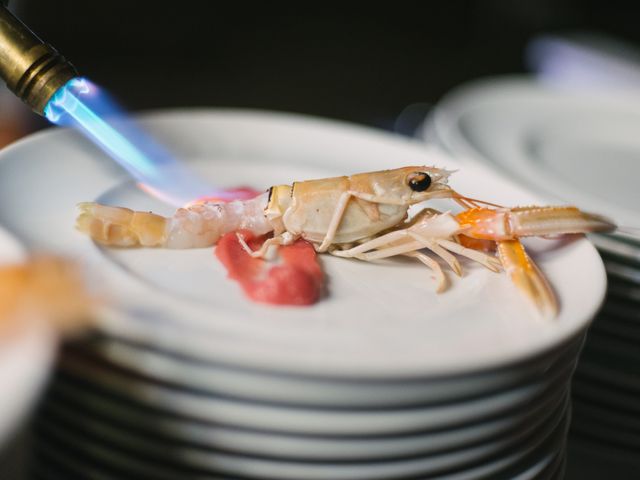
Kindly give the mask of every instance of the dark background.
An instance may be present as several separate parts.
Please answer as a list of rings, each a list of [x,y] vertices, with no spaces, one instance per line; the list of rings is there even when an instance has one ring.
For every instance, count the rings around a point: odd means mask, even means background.
[[[62,52],[86,76],[105,87],[127,107],[133,110],[179,106],[233,106],[298,112],[352,121],[390,129],[407,104],[433,105],[448,90],[467,81],[486,76],[526,71],[523,59],[523,48],[534,35],[544,32],[594,31],[635,43],[640,42],[639,2],[604,2],[572,0],[502,1],[382,2],[378,8],[363,1],[358,8],[347,2],[332,4],[316,2],[306,7],[272,2],[267,6],[252,2],[183,1],[179,2],[139,1],[16,0],[9,3],[34,31]]]

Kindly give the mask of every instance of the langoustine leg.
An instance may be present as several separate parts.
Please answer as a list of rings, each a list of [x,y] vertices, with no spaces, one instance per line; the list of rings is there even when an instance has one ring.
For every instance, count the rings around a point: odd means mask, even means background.
[[[519,239],[523,237],[611,231],[616,228],[615,224],[604,217],[583,212],[574,207],[533,207],[508,208],[470,208],[455,216],[448,213],[440,213],[434,210],[424,210],[402,229],[394,231],[346,250],[332,251],[334,255],[370,261],[397,255],[404,255],[416,258],[433,270],[437,279],[436,290],[441,291],[446,280],[440,269],[418,251],[426,248],[444,260],[457,275],[461,272],[459,263],[450,258],[450,252],[467,257],[496,272],[501,265],[515,285],[533,305],[542,318],[554,318],[559,310],[553,290],[540,270],[526,252]],[[465,246],[465,239],[495,242],[498,258]]]

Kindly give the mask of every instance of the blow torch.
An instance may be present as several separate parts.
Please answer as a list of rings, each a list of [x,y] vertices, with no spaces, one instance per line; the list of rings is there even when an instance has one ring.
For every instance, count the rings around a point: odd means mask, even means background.
[[[171,205],[181,206],[196,198],[211,196],[234,199],[247,196],[240,192],[219,192],[193,174],[151,138],[146,135],[111,105],[107,110],[101,102],[107,103],[96,87],[87,80],[79,77],[75,68],[51,46],[43,42],[6,8],[7,0],[0,0],[0,77],[5,80],[9,89],[37,113],[44,116],[54,124],[73,125],[102,148],[141,184]],[[117,117],[118,122],[110,122]]]
[[[76,69],[61,55],[51,46],[43,42],[25,25],[6,8],[7,0],[0,0],[0,76],[6,83],[9,89],[29,106],[36,113],[43,115],[46,106],[54,94],[70,80],[78,75]]]

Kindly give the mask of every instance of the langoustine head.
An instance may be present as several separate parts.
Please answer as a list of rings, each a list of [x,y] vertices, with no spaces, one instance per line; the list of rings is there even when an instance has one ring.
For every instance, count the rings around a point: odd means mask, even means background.
[[[454,195],[447,183],[451,171],[434,167],[424,166],[409,166],[395,169],[358,174],[349,177],[352,190],[371,194],[376,197],[395,201],[390,203],[399,203],[409,205],[436,198],[448,198]]]

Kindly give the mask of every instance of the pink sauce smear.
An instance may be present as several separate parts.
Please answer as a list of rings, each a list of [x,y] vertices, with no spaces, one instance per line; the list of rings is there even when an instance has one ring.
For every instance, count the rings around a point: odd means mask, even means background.
[[[281,262],[273,266],[265,260],[251,257],[240,244],[236,233],[240,234],[253,251],[259,249],[268,236],[255,237],[250,231],[242,230],[236,232],[230,232],[222,237],[215,248],[215,254],[228,271],[228,277],[238,282],[249,299],[256,302],[277,305],[294,305],[301,306],[314,304],[322,295],[324,283],[324,275],[318,261],[314,247],[306,240],[298,240],[292,245],[279,247],[278,252]]]
[[[238,282],[247,297],[255,302],[276,305],[304,306],[313,304],[320,299],[324,290],[324,275],[312,244],[304,240],[299,240],[289,246],[282,246],[278,248],[279,263],[275,263],[252,257],[244,250],[236,234],[240,234],[252,250],[257,250],[269,236],[265,235],[256,237],[249,230],[226,233],[215,246],[215,255],[227,269],[228,277]],[[226,192],[238,193],[238,199],[245,199],[254,197],[261,193],[246,187],[240,187]],[[206,198],[199,201],[220,201],[220,199]]]

